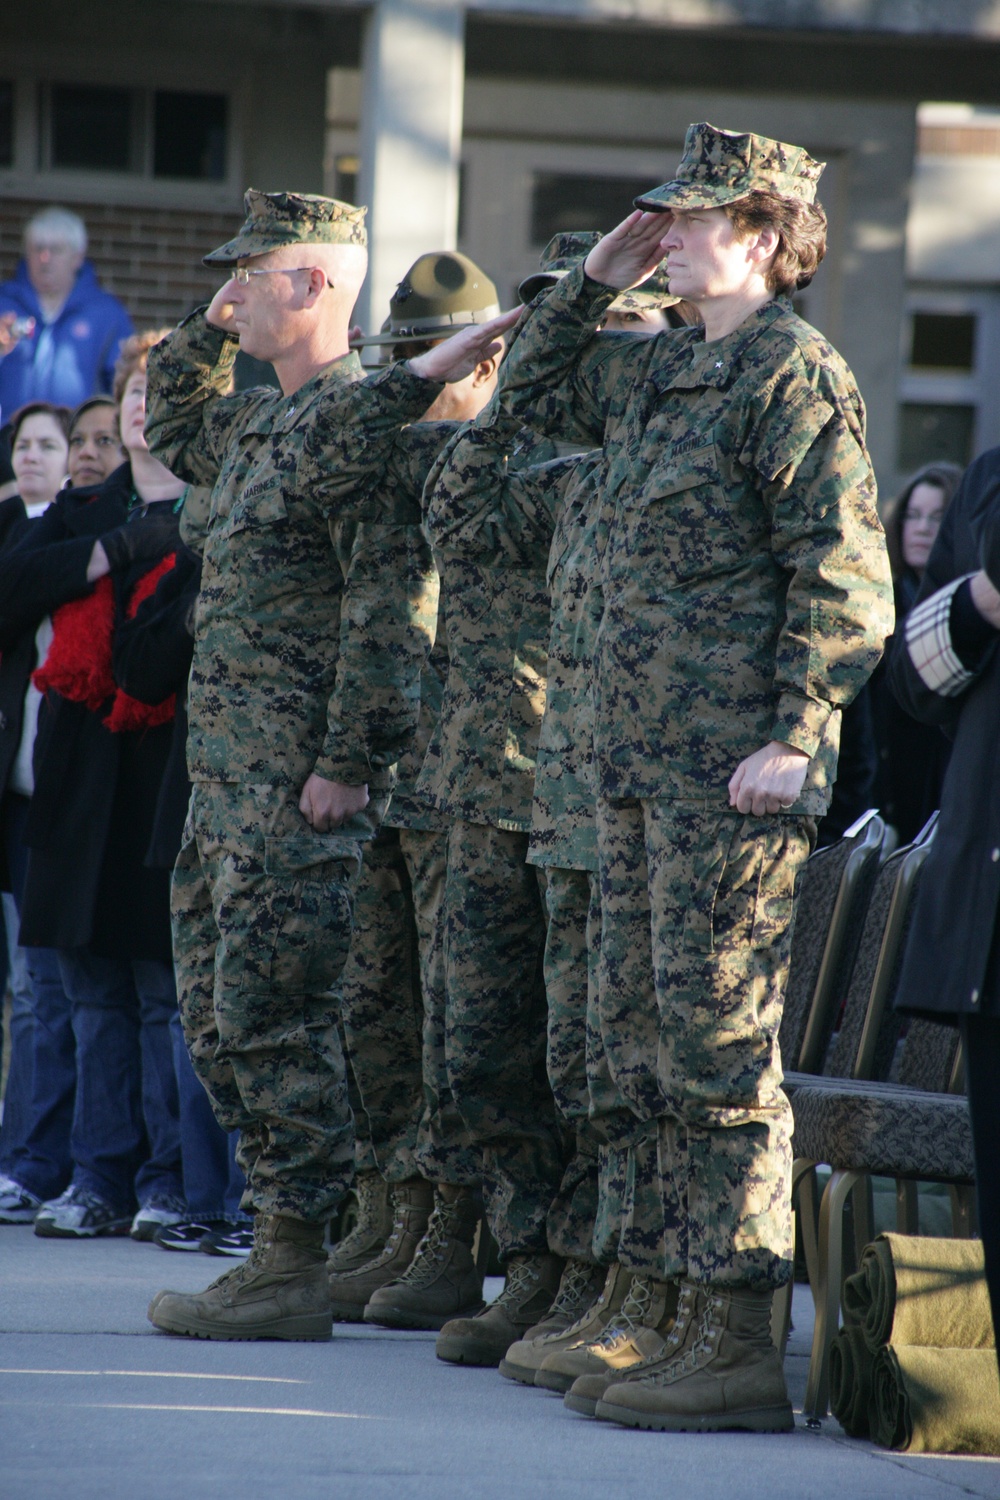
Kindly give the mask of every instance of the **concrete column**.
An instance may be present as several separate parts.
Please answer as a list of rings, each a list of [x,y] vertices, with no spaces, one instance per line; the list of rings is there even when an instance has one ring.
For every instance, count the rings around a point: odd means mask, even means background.
[[[464,85],[464,10],[460,0],[376,0],[367,20],[362,56],[359,201],[368,204],[370,273],[358,303],[356,318],[368,330],[377,329],[387,314],[389,298],[407,268],[422,252],[456,247],[459,169]]]

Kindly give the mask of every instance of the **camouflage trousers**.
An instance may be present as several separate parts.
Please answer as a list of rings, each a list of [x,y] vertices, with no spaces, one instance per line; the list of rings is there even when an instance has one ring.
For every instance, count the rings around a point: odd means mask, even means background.
[[[479,1182],[478,1164],[448,1084],[445,1048],[443,912],[448,832],[384,828],[365,849],[354,905],[354,937],[342,984],[343,1019],[349,1060],[356,1080],[377,1166],[389,1182],[402,1182],[421,1175],[432,1181],[466,1186]]]
[[[352,891],[360,861],[360,842],[346,833],[319,835],[307,825],[298,810],[298,793],[287,787],[199,783],[194,788],[171,892],[174,953],[181,1017],[194,1068],[208,1092],[220,1126],[241,1132],[238,1159],[248,1181],[244,1205],[255,1211],[317,1220],[331,1214],[352,1182],[354,1158],[353,1126],[338,1026],[340,980],[351,940]]]
[[[561,1183],[568,1153],[546,1075],[546,1008],[542,966],[545,941],[544,873],[525,864],[529,835],[459,820],[449,830],[445,901],[446,1056],[449,1081],[457,1107],[482,1158],[484,1202],[489,1225],[502,1255],[545,1252],[547,1215]]]
[[[616,1259],[638,1272],[663,1274],[663,1213],[660,1193],[655,1123],[639,1121],[618,1090],[605,1053],[600,1021],[601,898],[599,877],[588,872],[550,867],[546,869],[548,924],[545,955],[545,976],[548,1010],[547,1068],[557,1109],[573,1133],[573,1153],[549,1215],[549,1244],[554,1253],[608,1264]]]
[[[792,1275],[792,1237],[790,1201],[791,1111],[782,1089],[778,1034],[787,969],[795,876],[809,852],[815,829],[811,819],[787,816],[752,817],[664,800],[599,802],[598,833],[602,888],[602,967],[605,977],[617,976],[622,988],[606,992],[617,1025],[627,1034],[629,987],[645,967],[652,976],[659,1025],[654,1034],[641,986],[635,1035],[606,1050],[613,1074],[632,1106],[655,1111],[666,1272],[709,1284],[765,1288],[780,1285]]]

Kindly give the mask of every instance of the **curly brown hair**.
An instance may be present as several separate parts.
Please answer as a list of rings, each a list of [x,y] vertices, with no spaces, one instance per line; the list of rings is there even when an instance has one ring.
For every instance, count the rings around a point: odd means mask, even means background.
[[[723,210],[733,226],[738,239],[744,239],[761,230],[771,228],[778,232],[779,244],[765,278],[766,286],[777,295],[788,295],[809,285],[826,253],[827,223],[825,211],[819,203],[809,204],[762,190],[754,190],[746,197],[724,206]]]
[[[146,372],[149,350],[174,330],[168,327],[132,334],[123,341],[115,366],[112,394],[116,406],[120,405],[126,384],[133,374]]]

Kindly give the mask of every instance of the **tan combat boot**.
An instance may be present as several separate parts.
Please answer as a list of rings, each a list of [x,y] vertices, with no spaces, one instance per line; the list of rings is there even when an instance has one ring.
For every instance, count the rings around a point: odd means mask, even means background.
[[[353,1189],[357,1205],[357,1215],[355,1225],[346,1236],[331,1247],[327,1259],[328,1270],[332,1273],[354,1270],[368,1263],[381,1253],[393,1228],[393,1210],[390,1186],[378,1171],[360,1172],[356,1177]]]
[[[705,1300],[694,1287],[681,1282],[677,1295],[677,1308],[672,1327],[665,1333],[657,1331],[653,1337],[648,1330],[640,1332],[637,1343],[648,1351],[641,1359],[624,1367],[616,1367],[612,1362],[599,1372],[579,1376],[564,1396],[564,1404],[571,1410],[590,1417],[595,1416],[598,1403],[610,1386],[640,1378],[646,1372],[660,1368],[663,1360],[673,1361],[683,1354],[697,1335]]]
[[[610,1320],[621,1308],[631,1283],[633,1273],[616,1262],[607,1270],[600,1295],[586,1307],[579,1317],[564,1329],[538,1335],[530,1331],[528,1336],[511,1347],[499,1367],[501,1375],[528,1385],[537,1384],[536,1377],[544,1359],[580,1344],[587,1344],[599,1338]]]
[[[664,1340],[672,1329],[677,1307],[677,1284],[633,1273],[629,1288],[619,1311],[609,1320],[601,1333],[589,1343],[579,1343],[546,1356],[536,1372],[535,1384],[542,1388],[568,1392],[579,1377],[626,1368],[662,1350]],[[574,1403],[566,1402],[574,1410],[580,1409]]]
[[[511,1256],[508,1261],[504,1288],[496,1300],[473,1319],[453,1319],[443,1326],[436,1344],[437,1358],[453,1363],[497,1367],[512,1344],[538,1323],[551,1306],[557,1292],[562,1266],[561,1259],[548,1254]]]
[[[472,1248],[481,1209],[477,1192],[469,1188],[443,1184],[436,1187],[436,1203],[423,1236],[406,1271],[399,1278],[376,1289],[365,1309],[364,1321],[385,1327],[440,1330],[448,1320],[462,1316],[475,1317],[483,1308],[482,1279],[477,1268]]]
[[[161,1292],[151,1302],[148,1315],[153,1325],[169,1333],[219,1340],[329,1340],[332,1331],[323,1240],[324,1225],[286,1217],[257,1215],[254,1228],[254,1246],[247,1260],[223,1274],[201,1294]]]
[[[363,1322],[366,1304],[380,1287],[398,1279],[407,1269],[426,1230],[433,1205],[434,1190],[432,1185],[421,1178],[394,1185],[392,1192],[394,1211],[392,1230],[381,1252],[354,1270],[329,1273],[329,1293],[332,1316],[335,1321]]]
[[[596,1407],[597,1417],[631,1427],[672,1431],[746,1430],[768,1432],[791,1431],[795,1424],[785,1382],[781,1358],[772,1341],[770,1325],[772,1292],[706,1287],[702,1292],[704,1308],[693,1339],[679,1356],[664,1359],[640,1377],[608,1387]]]

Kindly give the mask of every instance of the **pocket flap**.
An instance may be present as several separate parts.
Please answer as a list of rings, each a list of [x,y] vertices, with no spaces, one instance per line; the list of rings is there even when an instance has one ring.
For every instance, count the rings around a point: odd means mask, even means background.
[[[652,500],[668,494],[684,491],[705,484],[717,484],[719,480],[718,462],[714,442],[680,454],[673,452],[667,454],[654,466],[644,487],[644,500]]]

